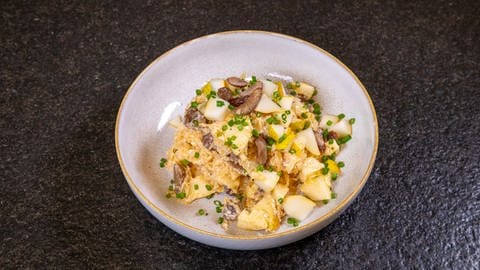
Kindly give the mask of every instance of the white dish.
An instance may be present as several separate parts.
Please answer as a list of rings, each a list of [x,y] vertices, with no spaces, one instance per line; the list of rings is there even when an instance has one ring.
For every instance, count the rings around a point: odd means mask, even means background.
[[[118,113],[115,133],[116,149],[120,165],[129,185],[134,193],[147,210],[168,227],[189,238],[209,245],[232,249],[261,249],[281,246],[306,237],[320,230],[336,218],[357,196],[366,182],[373,166],[378,146],[378,126],[373,104],[365,88],[354,74],[334,56],[314,45],[296,38],[276,33],[257,31],[231,31],[201,37],[182,44],[160,56],[147,67],[131,85],[123,100]],[[349,117],[355,117],[357,122],[353,126],[353,138],[337,158],[347,163],[334,188],[338,197],[326,205],[315,208],[314,212],[296,228],[284,223],[275,233],[239,231],[234,235],[225,233],[216,222],[217,217],[212,200],[203,199],[186,206],[165,197],[171,176],[168,171],[159,167],[159,162],[172,142],[175,131],[166,122],[177,115],[183,115],[184,108],[195,94],[195,90],[211,78],[243,74],[263,77],[270,74],[285,75],[315,85],[319,90],[317,97],[322,107],[322,112],[334,114],[344,113]],[[200,207],[208,210],[210,216],[195,215]]]

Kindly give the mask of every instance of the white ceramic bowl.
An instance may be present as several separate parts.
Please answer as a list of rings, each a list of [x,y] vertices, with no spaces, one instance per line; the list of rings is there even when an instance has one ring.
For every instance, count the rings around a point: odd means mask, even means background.
[[[233,31],[204,36],[182,44],[160,56],[143,71],[132,84],[123,100],[118,113],[115,133],[116,149],[120,165],[130,187],[145,208],[166,226],[187,237],[205,244],[230,249],[262,249],[284,245],[308,236],[320,230],[336,218],[354,199],[362,189],[374,164],[378,143],[378,128],[374,107],[366,90],[353,72],[332,55],[311,43],[292,37],[276,33],[256,31]],[[319,90],[318,98],[324,113],[338,114],[343,112],[349,117],[356,117],[356,122],[353,127],[353,138],[337,158],[346,162],[343,174],[335,183],[334,189],[338,197],[325,206],[317,207],[312,214],[296,228],[284,223],[276,232],[268,234],[257,232],[240,232],[234,235],[226,234],[216,222],[217,218],[212,200],[203,199],[186,206],[165,197],[171,176],[168,171],[159,167],[159,160],[164,156],[172,141],[174,130],[165,123],[175,115],[182,115],[185,106],[195,94],[195,90],[212,78],[226,77],[244,73],[263,77],[272,73],[286,75],[315,85]],[[200,207],[208,210],[210,216],[195,215]]]

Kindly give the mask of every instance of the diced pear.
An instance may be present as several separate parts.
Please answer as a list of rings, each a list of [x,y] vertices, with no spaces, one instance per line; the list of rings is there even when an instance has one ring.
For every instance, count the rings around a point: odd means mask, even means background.
[[[269,192],[274,189],[274,188],[278,181],[280,177],[276,172],[272,171],[272,172],[265,170],[261,172],[254,172],[250,173],[250,175],[254,180],[255,183],[262,189],[266,192]]]
[[[214,79],[210,80],[210,82],[211,88],[215,91],[219,91],[217,90],[223,87],[225,87],[225,81],[222,79]]]
[[[310,126],[309,128],[308,128],[297,133],[297,137],[303,138],[304,139],[300,139],[304,141],[305,147],[308,151],[314,155],[320,155],[320,153],[313,130]]]
[[[324,168],[324,164],[323,164],[319,161],[311,156],[304,161],[302,169],[299,175],[301,181],[306,181],[307,178],[313,174],[317,173],[318,172],[322,169]]]
[[[312,86],[306,83],[302,82],[300,82],[300,86],[295,89],[296,92],[303,95],[304,96],[308,98],[310,98],[312,97],[315,90],[316,89]]]
[[[353,134],[352,133],[352,127],[350,123],[345,119],[343,119],[341,120],[329,128],[329,131],[332,131],[336,132],[339,137],[342,137]]]
[[[282,108],[286,110],[290,110],[292,106],[294,98],[293,96],[288,95],[283,97],[282,97],[279,103]]]
[[[327,129],[331,130],[332,126],[338,122],[338,118],[337,116],[325,114],[325,115],[322,116],[320,121],[319,123],[319,127],[323,129]],[[327,122],[330,121],[333,123],[331,125],[327,125]]]
[[[298,136],[298,134],[297,134],[294,140],[292,145],[292,149],[293,149],[298,153],[299,151],[303,151],[303,150],[305,147],[306,142],[306,138],[303,136]]]
[[[274,139],[276,141],[284,134],[285,130],[283,126],[281,125],[268,125],[267,130],[268,135]]]
[[[219,138],[225,142],[229,137],[235,136],[236,138],[234,142],[235,144],[238,148],[236,149],[232,149],[232,151],[236,154],[240,153],[241,152],[248,147],[248,143],[250,139],[252,136],[252,129],[251,125],[247,125],[249,126],[244,126],[242,130],[240,132],[235,126],[232,128],[230,128],[225,131],[224,132],[224,136],[223,136]],[[221,126],[223,126],[222,122],[218,126],[218,130],[220,130]],[[227,118],[224,123],[228,122],[228,118]]]
[[[321,175],[315,178],[309,178],[300,186],[300,190],[307,196],[311,199],[316,201],[325,200],[331,199],[331,192],[330,175],[328,174],[326,175]]]
[[[278,90],[276,89],[278,88],[276,84],[270,81],[266,80],[260,80],[263,84],[263,93],[270,97],[272,97],[273,93]]]
[[[276,112],[281,110],[281,108],[266,95],[264,94],[262,94],[261,98],[256,108],[255,107],[255,111],[263,113],[269,113]]]
[[[277,200],[281,198],[283,199],[287,193],[288,193],[289,189],[287,185],[279,184],[277,185],[276,185],[272,192],[272,194],[275,200]]]
[[[312,211],[316,204],[314,202],[307,198],[301,195],[290,195],[292,196],[287,196],[284,200],[283,204],[282,204],[285,211],[288,216],[295,218],[299,220],[304,220]]]
[[[324,155],[331,155],[335,153],[336,154],[338,154],[339,150],[339,146],[336,141],[337,140],[330,140],[332,141],[327,141],[325,144],[325,150]],[[331,142],[333,143],[330,143]]]
[[[208,119],[214,121],[221,121],[224,119],[227,112],[229,103],[226,101],[220,98],[211,98],[207,103],[206,108],[205,106],[204,116]],[[222,102],[223,102],[223,106],[217,106],[217,101]]]

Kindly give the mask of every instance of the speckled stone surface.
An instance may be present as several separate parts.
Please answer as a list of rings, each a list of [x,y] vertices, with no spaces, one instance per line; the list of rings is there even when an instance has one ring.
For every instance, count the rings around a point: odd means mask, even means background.
[[[323,269],[389,269],[480,269],[480,1],[411,1],[419,3],[371,1],[334,1],[243,4],[207,1],[200,2],[160,1],[96,3],[92,1],[70,1],[63,3],[48,1],[2,1],[0,5],[0,268],[64,268],[209,269]],[[162,53],[184,41],[206,34],[232,29],[260,29],[290,34],[314,43],[335,55],[351,68],[365,84],[376,106],[380,129],[380,144],[375,168],[363,191],[350,208],[328,227],[308,238],[281,248],[259,251],[229,251],[206,246],[186,239],[162,225],[143,208],[129,189],[117,162],[114,144],[115,117],[122,98],[130,84],[146,65]]]

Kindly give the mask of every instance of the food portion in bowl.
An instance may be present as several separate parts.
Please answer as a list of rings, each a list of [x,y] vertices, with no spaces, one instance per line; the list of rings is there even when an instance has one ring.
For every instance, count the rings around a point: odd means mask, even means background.
[[[201,198],[211,199],[216,193],[225,193],[224,201],[214,200],[212,207],[218,214],[218,222],[226,231],[233,226],[248,230],[262,230],[272,232],[278,229],[283,220],[294,226],[309,216],[314,207],[323,205],[336,197],[331,183],[340,176],[344,163],[336,160],[336,156],[352,137],[352,125],[356,119],[346,119],[344,114],[334,115],[322,114],[320,106],[314,99],[318,91],[315,87],[305,82],[262,79],[241,76],[210,80],[201,88],[195,91],[195,96],[186,109],[183,119],[175,119],[169,122],[176,130],[175,138],[166,158],[162,158],[159,166],[171,169],[173,177],[166,196],[187,204]],[[198,215],[208,215],[208,209],[198,209]]]

